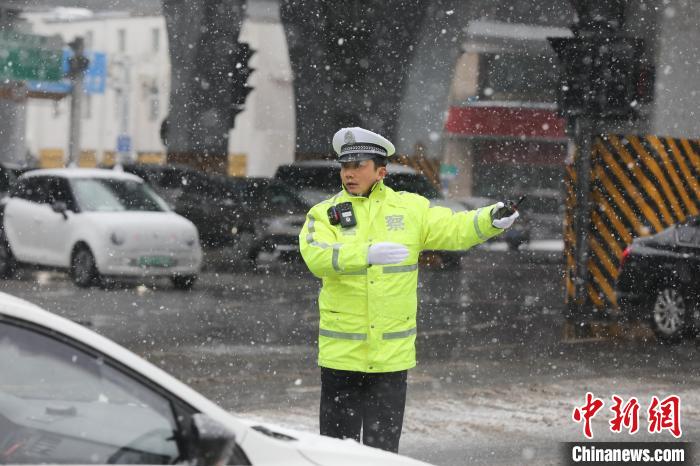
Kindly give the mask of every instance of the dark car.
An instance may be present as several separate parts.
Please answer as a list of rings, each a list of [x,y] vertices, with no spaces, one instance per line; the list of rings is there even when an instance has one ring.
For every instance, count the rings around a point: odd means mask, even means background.
[[[691,217],[685,223],[673,226],[651,236],[634,239],[631,245],[623,252],[617,284],[617,299],[622,318],[648,321],[659,340],[667,342],[677,342],[699,326],[697,317],[700,298],[700,217]]]
[[[250,249],[255,231],[252,211],[244,204],[244,194],[247,185],[238,179],[212,174],[201,174],[195,177],[188,178],[186,183],[181,183],[177,189],[179,194],[174,201],[174,208],[175,212],[192,221],[198,229],[202,246],[208,248],[233,247],[246,252]]]
[[[551,239],[561,239],[563,235],[563,221],[565,214],[565,199],[563,191],[559,189],[548,189],[542,188],[519,193],[514,193],[509,197],[516,202],[523,193],[526,196],[520,209],[521,214],[526,220],[531,238],[540,240]]]
[[[182,192],[188,185],[204,183],[209,174],[184,165],[171,165],[127,164],[122,167],[124,171],[138,176],[148,183],[157,193],[163,199],[173,208],[178,198]]]
[[[181,192],[175,203],[175,211],[190,220],[198,227],[203,247],[216,248],[224,247],[231,248],[235,256],[242,261],[255,262],[261,252],[278,252],[282,258],[294,257],[298,249],[298,235],[304,221],[307,206],[292,189],[278,181],[265,178],[234,178],[215,175],[209,175],[197,179],[193,179],[181,188]]]
[[[1,198],[7,195],[19,176],[23,173],[32,169],[28,167],[20,167],[20,166],[2,162],[4,163],[0,163],[0,198]]]
[[[260,252],[278,252],[282,260],[299,259],[298,235],[304,223],[306,214],[310,207],[296,192],[285,184],[277,180],[266,178],[254,178],[250,177],[242,179],[246,186],[244,194],[244,205],[254,214],[255,234],[254,248],[250,252],[250,259],[254,260]]]

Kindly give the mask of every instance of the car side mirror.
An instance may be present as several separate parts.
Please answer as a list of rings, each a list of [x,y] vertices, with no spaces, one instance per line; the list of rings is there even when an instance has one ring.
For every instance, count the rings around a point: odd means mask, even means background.
[[[68,216],[67,214],[68,208],[66,203],[62,201],[57,201],[52,204],[52,210],[57,213],[59,213],[63,215],[64,219],[68,220]]]
[[[220,423],[207,415],[200,413],[192,415],[192,435],[191,444],[193,448],[193,452],[190,465],[195,466],[213,466],[226,465],[233,454],[235,445],[235,436],[230,430]]]

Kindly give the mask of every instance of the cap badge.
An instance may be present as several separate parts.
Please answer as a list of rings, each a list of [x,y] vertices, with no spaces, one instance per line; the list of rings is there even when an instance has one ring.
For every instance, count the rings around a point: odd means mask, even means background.
[[[352,131],[349,130],[345,132],[344,139],[344,143],[347,144],[355,144],[356,142],[356,140]]]

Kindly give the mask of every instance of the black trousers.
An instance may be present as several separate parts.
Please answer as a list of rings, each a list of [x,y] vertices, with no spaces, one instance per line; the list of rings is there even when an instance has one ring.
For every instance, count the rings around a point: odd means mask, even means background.
[[[359,442],[362,432],[362,444],[397,453],[402,427],[406,396],[407,378],[407,371],[383,373],[367,373],[330,369],[321,367],[320,435],[338,438],[351,438]]]

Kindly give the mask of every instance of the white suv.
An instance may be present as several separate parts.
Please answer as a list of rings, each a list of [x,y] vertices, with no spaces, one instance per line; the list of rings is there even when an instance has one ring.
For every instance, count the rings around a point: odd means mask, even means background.
[[[0,276],[9,277],[17,264],[29,264],[69,270],[72,279],[78,286],[87,287],[99,282],[102,276],[170,276],[176,288],[189,289],[195,281],[201,265],[202,255],[197,229],[191,222],[176,214],[137,176],[111,170],[69,168],[30,171],[20,177],[8,197],[3,200],[2,217],[3,234],[0,243]]]

